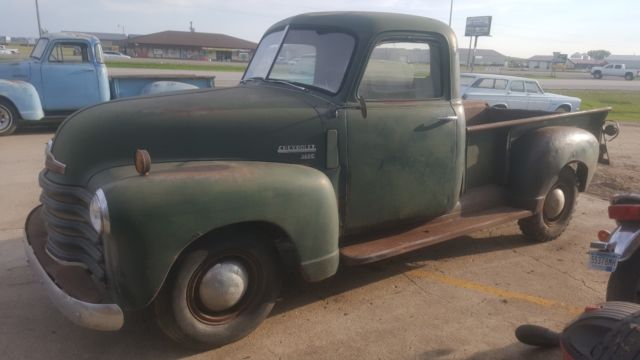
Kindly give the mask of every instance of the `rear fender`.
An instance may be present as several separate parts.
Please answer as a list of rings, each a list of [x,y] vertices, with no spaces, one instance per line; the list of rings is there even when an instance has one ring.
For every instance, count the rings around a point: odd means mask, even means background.
[[[336,195],[329,179],[322,172],[306,166],[287,164],[235,161],[210,161],[204,162],[154,164],[149,175],[139,176],[131,166],[108,170],[94,177],[89,187],[96,188],[102,182],[108,206],[111,233],[105,237],[105,253],[112,284],[116,285],[115,294],[119,304],[127,309],[138,309],[150,303],[160,289],[172,266],[184,250],[196,240],[203,239],[203,235],[226,226],[247,223],[267,223],[281,229],[295,249],[303,276],[310,281],[318,281],[333,275],[337,269],[339,256],[338,249],[339,223]]]
[[[640,224],[636,223],[623,223],[617,228],[616,228],[609,238],[608,243],[613,246],[613,250],[619,257],[619,261],[626,261],[640,249]]]
[[[579,128],[563,126],[550,126],[536,129],[528,132],[516,139],[511,145],[509,179],[510,195],[514,206],[538,212],[541,210],[544,198],[547,192],[556,181],[561,170],[568,165],[574,165],[577,173],[580,191],[585,191],[592,178],[596,167],[599,151],[599,142],[592,133]]]
[[[4,80],[0,79],[0,97],[8,100],[15,106],[23,120],[39,120],[43,118],[44,114],[39,96],[35,87],[31,84],[27,82],[19,80]]]

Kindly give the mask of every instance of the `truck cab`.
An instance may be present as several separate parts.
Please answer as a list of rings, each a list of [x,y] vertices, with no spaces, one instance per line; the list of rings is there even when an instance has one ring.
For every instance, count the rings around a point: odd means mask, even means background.
[[[90,35],[71,33],[58,33],[56,34],[46,35],[39,39],[30,56],[27,74],[14,74],[14,77],[27,75],[26,80],[35,86],[38,93],[45,112],[71,112],[83,107],[110,100],[108,73],[104,63],[101,44],[97,38]]]

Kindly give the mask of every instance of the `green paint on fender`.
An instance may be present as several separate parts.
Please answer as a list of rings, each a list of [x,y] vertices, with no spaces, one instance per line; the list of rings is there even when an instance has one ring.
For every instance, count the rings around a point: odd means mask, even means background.
[[[339,225],[336,197],[330,180],[322,173],[314,169],[300,165],[234,161],[202,161],[204,162],[172,163],[152,165],[150,175],[138,176],[132,166],[115,168],[100,174],[93,180],[91,186],[104,185],[111,221],[111,235],[106,240],[107,256],[112,263],[113,281],[118,286],[116,293],[121,305],[129,309],[137,309],[149,303],[161,286],[172,265],[185,247],[205,233],[228,225],[250,222],[269,223],[282,229],[295,246],[305,279],[320,280],[334,274],[337,269]]]

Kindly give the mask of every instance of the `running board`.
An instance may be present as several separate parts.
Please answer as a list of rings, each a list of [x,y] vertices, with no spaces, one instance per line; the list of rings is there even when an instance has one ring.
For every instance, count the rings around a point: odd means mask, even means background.
[[[369,240],[347,245],[340,249],[341,261],[347,265],[357,265],[370,263],[409,252],[478,231],[494,227],[533,215],[531,211],[507,207],[500,207],[471,214],[462,215],[458,214],[446,215],[406,231],[388,236],[372,236]]]

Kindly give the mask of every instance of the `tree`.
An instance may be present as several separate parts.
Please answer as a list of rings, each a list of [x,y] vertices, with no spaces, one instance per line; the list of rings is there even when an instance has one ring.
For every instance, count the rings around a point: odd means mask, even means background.
[[[586,53],[592,58],[598,60],[602,60],[611,55],[611,51],[610,53],[609,51],[602,49],[598,50],[591,50]]]

